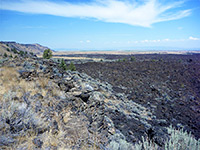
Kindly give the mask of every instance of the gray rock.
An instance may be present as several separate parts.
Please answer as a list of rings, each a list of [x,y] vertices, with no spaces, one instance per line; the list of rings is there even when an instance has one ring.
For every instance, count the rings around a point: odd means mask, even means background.
[[[85,92],[81,93],[80,97],[83,101],[87,103],[90,96],[88,93],[83,93]]]
[[[89,98],[89,101],[102,101],[106,98],[105,97],[101,92],[94,91],[96,92],[92,92]]]
[[[43,141],[39,140],[41,139],[35,138],[34,138],[32,142],[36,145],[37,148],[41,148],[43,144]]]
[[[1,64],[8,60],[8,58],[3,58],[5,59],[0,59],[0,64]]]
[[[0,138],[0,146],[9,146],[13,144],[16,140],[15,140],[12,138],[8,136],[1,135]]]
[[[33,64],[27,61],[25,61],[23,65],[23,67],[27,70],[32,70],[36,68],[32,65]]]

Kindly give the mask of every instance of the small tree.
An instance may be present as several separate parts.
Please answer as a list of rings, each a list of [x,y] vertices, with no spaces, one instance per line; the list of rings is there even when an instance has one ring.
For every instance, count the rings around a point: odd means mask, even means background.
[[[7,57],[8,56],[7,53],[4,53],[4,57]]]
[[[50,59],[52,56],[52,51],[50,49],[46,49],[43,53],[43,58],[46,59]]]
[[[62,59],[60,65],[59,63],[59,67],[63,69],[63,70],[67,70],[67,66],[64,60],[65,59]]]
[[[126,58],[122,58],[124,59],[121,61],[125,62],[126,60]]]
[[[20,51],[19,53],[22,57],[24,55],[24,51]]]
[[[136,59],[133,55],[131,58],[131,61],[135,61]]]
[[[14,52],[14,54],[15,54],[19,53],[18,52],[15,47],[14,49],[13,47],[13,49],[10,50]]]
[[[74,64],[73,63],[72,61],[69,66],[69,70],[74,71],[76,71],[76,68]]]

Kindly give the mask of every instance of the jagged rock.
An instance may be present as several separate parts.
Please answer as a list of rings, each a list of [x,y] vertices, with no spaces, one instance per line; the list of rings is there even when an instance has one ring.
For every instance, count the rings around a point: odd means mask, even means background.
[[[0,138],[0,147],[3,146],[11,146],[12,144],[16,142],[16,140],[10,137],[1,135]]]
[[[1,102],[0,109],[3,114],[0,114],[0,141],[0,145],[7,146],[12,145],[13,142],[16,142],[11,135],[16,135],[15,139],[23,137],[21,135],[30,135],[34,133],[32,142],[36,148],[46,149],[61,148],[61,142],[65,147],[81,149],[81,145],[90,143],[95,144],[102,149],[121,150],[131,150],[134,143],[140,141],[142,136],[148,137],[161,146],[168,137],[164,129],[169,125],[166,119],[158,119],[154,112],[156,108],[155,104],[147,103],[144,105],[137,103],[133,99],[129,99],[126,94],[113,92],[113,86],[106,82],[102,82],[94,79],[85,74],[69,71],[62,71],[54,61],[50,60],[27,60],[22,59],[17,62],[21,65],[15,69],[18,70],[19,76],[16,77],[19,83],[13,84],[18,88],[12,88],[1,95],[5,103]],[[172,106],[171,96],[168,94],[161,95],[163,89],[154,83],[150,90],[157,94],[157,98],[162,97],[156,101],[162,101],[158,107],[164,108],[161,110],[166,111],[165,105]],[[14,63],[7,61],[7,65]],[[128,90],[126,87],[122,90]],[[29,144],[26,140],[24,143]],[[37,79],[41,79],[39,83]],[[20,83],[21,79],[24,83]],[[177,122],[176,118],[173,122]],[[97,138],[97,141],[92,140]],[[72,145],[67,144],[72,143]]]
[[[0,59],[0,64],[1,64],[8,60],[8,58],[2,58],[4,59]]]
[[[33,64],[27,61],[26,60],[23,64],[24,69],[27,70],[32,70],[36,68],[32,65]]]
[[[80,95],[80,97],[83,101],[87,103],[89,99],[90,95],[88,93],[82,92]]]
[[[36,138],[34,138],[32,142],[36,145],[37,148],[41,148],[43,144],[43,143],[40,139]]]

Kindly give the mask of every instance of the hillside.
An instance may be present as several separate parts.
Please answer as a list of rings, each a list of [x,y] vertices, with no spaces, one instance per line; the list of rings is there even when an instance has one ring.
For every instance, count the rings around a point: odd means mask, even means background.
[[[50,48],[43,46],[39,44],[22,44],[14,42],[2,42],[4,41],[0,42],[0,46],[3,47],[5,47],[5,45],[10,48],[12,48],[10,49],[14,48],[19,51],[23,51],[25,52],[37,54],[41,54],[43,53],[45,49],[50,49]]]
[[[188,131],[195,131],[197,126],[194,124],[194,128],[190,130],[190,126],[180,122],[178,127],[170,121],[167,116],[161,117],[157,116],[161,112],[156,112],[161,104],[164,114],[169,107],[172,112],[175,100],[171,99],[171,95],[167,95],[165,99],[156,99],[162,103],[155,104],[155,101],[150,101],[146,104],[133,97],[130,99],[125,92],[116,90],[115,83],[111,82],[114,86],[101,80],[92,78],[86,74],[75,71],[66,71],[59,67],[59,63],[52,60],[24,57],[10,58],[5,61],[0,61],[0,149],[68,149],[93,150],[97,149],[108,150],[142,150],[144,146],[157,150],[173,147],[179,147],[183,149],[189,149],[198,150],[200,146],[200,141],[195,140],[194,136],[186,133]],[[168,90],[161,89],[155,85],[151,87],[150,94],[162,93],[166,95]],[[150,92],[144,89],[140,92],[135,84],[135,90],[145,99],[142,94]],[[190,112],[198,114],[198,108],[192,106]],[[197,106],[200,105],[196,102],[196,98],[190,98],[189,101]],[[119,65],[128,65],[127,62],[114,62]],[[111,76],[112,70],[106,69],[108,72],[106,78]],[[101,67],[113,64],[100,62]],[[186,104],[182,99],[179,104],[184,108]],[[121,74],[119,69],[113,71],[113,73]],[[140,91],[145,84],[141,82]],[[123,79],[119,76],[122,84],[124,84]],[[180,116],[174,120],[179,121]],[[84,67],[89,67],[87,63]],[[90,69],[95,68],[90,65]],[[172,123],[173,127],[169,127]],[[121,86],[122,89],[126,89]]]

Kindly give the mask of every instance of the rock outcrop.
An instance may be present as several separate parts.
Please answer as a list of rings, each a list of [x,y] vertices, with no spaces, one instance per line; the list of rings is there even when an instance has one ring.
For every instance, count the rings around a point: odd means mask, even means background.
[[[164,145],[164,141],[169,137],[166,129],[169,126],[165,120],[158,119],[152,113],[149,107],[146,107],[128,99],[124,93],[116,93],[111,85],[106,82],[94,79],[87,75],[76,71],[63,71],[55,61],[51,60],[45,60],[37,58],[19,58],[17,59],[11,59],[1,62],[0,77],[0,148],[5,149],[7,148],[14,149],[90,149],[129,150],[134,149],[134,144],[141,141],[142,137],[148,137],[148,139],[158,144],[160,148]]]

